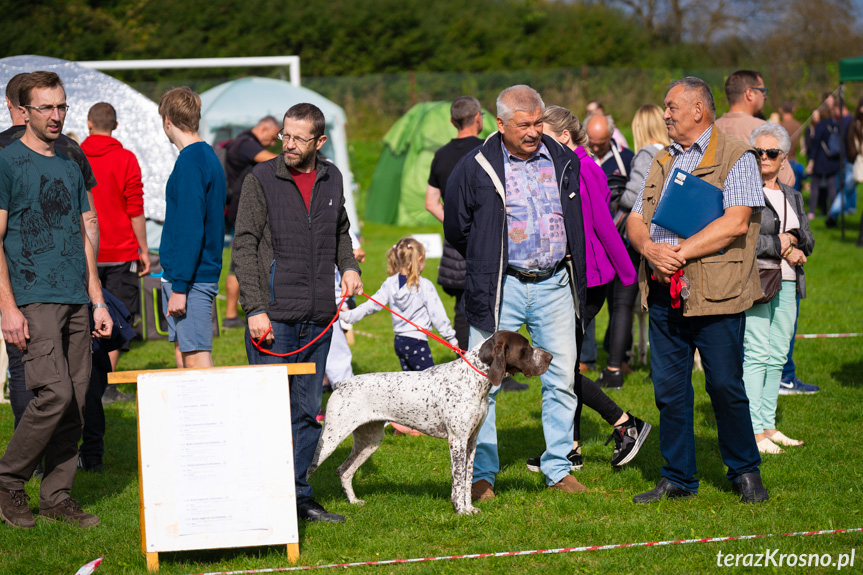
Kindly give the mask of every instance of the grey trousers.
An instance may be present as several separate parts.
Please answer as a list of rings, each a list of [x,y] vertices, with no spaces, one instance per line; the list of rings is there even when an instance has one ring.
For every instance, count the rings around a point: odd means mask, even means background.
[[[52,507],[69,498],[77,466],[78,444],[82,434],[84,401],[89,381],[91,361],[90,321],[87,304],[68,305],[64,304],[34,303],[19,307],[27,320],[30,337],[23,358],[27,388],[33,391],[34,397],[27,406],[0,461],[0,487],[10,490],[22,489],[44,454],[45,466],[40,492],[40,509]]]

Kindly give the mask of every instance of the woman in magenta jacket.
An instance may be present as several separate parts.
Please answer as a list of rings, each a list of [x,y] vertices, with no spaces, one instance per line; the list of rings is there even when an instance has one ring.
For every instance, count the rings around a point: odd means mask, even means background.
[[[610,192],[605,174],[586,149],[587,137],[578,119],[568,109],[550,105],[543,115],[543,131],[573,151],[580,161],[580,179],[581,199],[584,222],[587,268],[587,301],[583,325],[587,326],[602,307],[608,287],[617,274],[625,286],[636,282],[637,274],[612,219],[609,207]],[[595,382],[577,373],[574,386],[579,401],[575,416],[573,449],[569,455],[573,471],[583,467],[580,446],[580,415],[584,404],[598,412],[614,428],[609,441],[614,438],[615,446],[612,462],[614,466],[623,466],[634,458],[650,431],[651,425],[625,412],[603,392]],[[528,459],[528,469],[539,471],[538,458]],[[578,345],[580,349],[583,334],[578,331]]]

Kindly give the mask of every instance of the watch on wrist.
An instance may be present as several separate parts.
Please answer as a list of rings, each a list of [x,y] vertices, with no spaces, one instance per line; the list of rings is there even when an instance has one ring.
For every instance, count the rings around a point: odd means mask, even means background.
[[[108,309],[106,308],[108,308],[107,304],[103,303],[94,303],[92,307],[95,309],[100,308]]]

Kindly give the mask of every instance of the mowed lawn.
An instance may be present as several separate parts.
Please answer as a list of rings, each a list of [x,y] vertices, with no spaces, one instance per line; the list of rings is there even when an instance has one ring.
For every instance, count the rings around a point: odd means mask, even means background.
[[[696,499],[638,506],[630,498],[656,484],[663,461],[659,451],[658,416],[645,366],[635,366],[623,389],[610,394],[623,408],[657,426],[637,458],[621,471],[610,468],[612,446],[603,445],[611,430],[594,412],[585,409],[583,427],[585,467],[576,477],[591,489],[588,494],[570,495],[546,491],[542,476],[527,471],[524,460],[543,451],[539,379],[529,380],[529,391],[499,395],[498,416],[501,467],[495,500],[478,504],[481,515],[456,517],[450,503],[450,465],[446,442],[425,437],[386,437],[381,448],[358,473],[353,484],[358,496],[369,502],[363,508],[347,504],[334,471],[350,452],[348,439],[311,479],[318,499],[330,510],[348,517],[343,525],[300,524],[301,566],[587,546],[863,527],[861,452],[863,432],[863,338],[798,340],[795,357],[802,380],[822,386],[818,395],[779,398],[778,427],[789,436],[806,440],[805,447],[789,448],[786,455],[765,457],[761,469],[771,500],[757,507],[740,504],[731,492],[718,451],[714,417],[701,373],[693,374],[696,397],[695,423],[701,491]],[[40,521],[35,530],[19,531],[0,524],[0,574],[73,574],[80,565],[104,554],[99,574],[146,573],[140,542],[135,405],[128,403],[107,406],[106,471],[101,474],[79,473],[73,494],[87,510],[100,516],[103,524],[88,531]],[[835,558],[856,549],[856,570],[863,566],[863,533],[855,533],[647,547],[555,554],[540,554],[352,568],[364,572],[399,573],[688,573],[717,571],[717,553],[761,553],[770,548],[785,554],[829,554]],[[844,242],[838,231],[815,221],[816,250],[806,266],[809,296],[802,304],[799,333],[863,332],[863,250],[854,246],[859,220],[852,217]],[[160,554],[162,574],[179,574],[289,567],[283,546]],[[383,312],[358,322],[352,361],[355,373],[398,370],[389,315]],[[436,228],[408,229],[366,224],[363,243],[369,258],[363,266],[366,293],[373,293],[386,276],[385,253],[401,236]],[[174,362],[170,345],[163,340],[136,344],[121,361],[121,369],[168,368]],[[231,330],[216,340],[214,354],[217,365],[246,364],[241,330]],[[10,406],[0,405],[0,449],[13,433]],[[453,361],[453,353],[433,342],[435,361]],[[34,508],[38,499],[38,481],[26,485]],[[424,276],[435,281],[437,261],[430,259]],[[598,318],[597,333],[601,341],[607,317],[604,310]],[[801,572],[835,572],[835,566],[797,570]],[[452,299],[441,297],[451,311]],[[599,367],[606,361],[600,350]]]

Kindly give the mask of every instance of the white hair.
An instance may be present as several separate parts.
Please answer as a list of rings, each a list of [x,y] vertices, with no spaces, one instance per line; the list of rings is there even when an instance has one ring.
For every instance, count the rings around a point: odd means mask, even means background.
[[[757,139],[762,136],[772,136],[778,141],[779,147],[786,156],[791,148],[791,142],[788,133],[784,127],[776,123],[765,123],[754,130],[750,135],[750,144],[754,147]]]
[[[539,109],[543,112],[545,111],[545,105],[539,93],[528,85],[516,85],[505,89],[500,93],[496,101],[496,106],[497,116],[505,122],[509,121],[516,111],[533,112]]]

